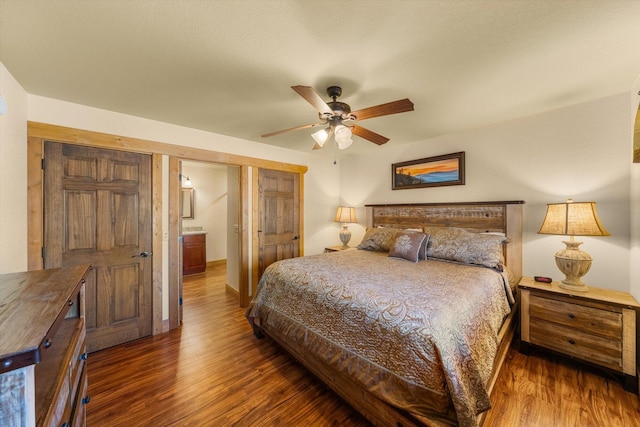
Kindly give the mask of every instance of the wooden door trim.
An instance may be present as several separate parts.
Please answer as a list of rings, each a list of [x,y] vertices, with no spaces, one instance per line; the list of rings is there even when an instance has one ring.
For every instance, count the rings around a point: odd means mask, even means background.
[[[255,255],[259,254],[259,232],[258,234],[259,226],[259,169],[255,167],[252,171],[251,181],[252,181],[252,224],[252,254]],[[259,270],[259,259],[257,255],[252,257],[251,295],[255,294],[259,280],[258,274]]]
[[[44,269],[44,264],[42,254],[42,249],[44,246],[44,219],[43,194],[44,188],[42,164],[44,157],[44,140],[36,137],[28,137],[27,146],[27,242],[28,253],[27,266],[29,271]]]
[[[250,295],[249,276],[249,238],[250,232],[252,237],[252,242],[255,246],[255,239],[254,235],[257,234],[257,228],[252,220],[251,227],[249,227],[249,200],[254,201],[256,190],[255,186],[251,186],[251,195],[249,191],[250,187],[249,173],[251,168],[247,165],[242,165],[240,171],[240,187],[241,199],[239,231],[241,238],[241,242],[239,250],[240,262],[240,280],[239,284],[240,306],[243,307],[249,306],[253,293],[252,291]],[[255,260],[252,260],[251,272],[255,271]],[[255,289],[252,279],[251,289]]]
[[[161,255],[163,252],[162,213],[164,204],[162,198],[162,155],[158,154],[152,154],[152,186],[151,193],[152,201],[152,253],[160,255],[152,257],[152,334],[156,335],[163,332],[162,281],[162,266],[163,260]]]
[[[253,169],[253,174],[257,177],[258,168],[263,167],[269,169],[292,172],[300,174],[300,199],[301,239],[304,239],[303,226],[303,177],[309,167],[305,166],[164,143],[36,122],[28,121],[27,144],[27,210],[28,216],[27,229],[28,251],[27,258],[29,271],[43,269],[42,253],[44,224],[42,161],[44,157],[44,140],[102,148],[143,153],[152,155],[152,204],[153,222],[152,229],[154,260],[152,265],[153,295],[152,329],[154,334],[167,331],[162,322],[162,208],[162,155],[168,155],[170,160],[174,157],[180,160],[192,160],[241,166],[241,213],[240,232],[242,236],[240,243],[240,280],[239,289],[241,307],[250,303],[248,270],[249,264],[249,235],[255,240],[257,235],[257,227],[252,223],[250,229],[248,205],[251,196],[257,196],[257,184],[252,187],[252,195],[249,194],[249,168]],[[172,278],[179,266],[171,265],[172,254],[176,254],[179,230],[176,226],[178,219],[178,198],[169,196],[170,247],[169,252],[169,294],[171,295]],[[170,305],[170,330],[178,326],[178,319],[171,324],[171,303]],[[257,286],[257,275],[251,275],[255,283],[253,289]],[[175,239],[170,237],[172,232],[177,233]],[[303,240],[301,240],[301,256],[303,253]],[[176,222],[172,225],[172,218],[175,214]],[[253,208],[257,206],[257,197],[253,204]],[[171,250],[171,241],[176,246]],[[252,263],[252,272],[257,270]],[[257,263],[257,256],[252,259]]]
[[[192,160],[240,166],[244,165],[298,173],[303,174],[308,170],[307,166],[298,165],[282,162],[268,160],[233,154],[213,151],[178,145],[122,136],[108,134],[36,122],[28,121],[28,137],[71,144],[75,144],[149,154],[161,154],[178,157],[182,160]]]
[[[169,201],[169,234],[168,257],[169,262],[168,271],[169,328],[172,329],[179,327],[181,319],[180,312],[180,291],[182,279],[181,252],[180,231],[180,180],[181,162],[179,158],[171,156],[169,159]]]

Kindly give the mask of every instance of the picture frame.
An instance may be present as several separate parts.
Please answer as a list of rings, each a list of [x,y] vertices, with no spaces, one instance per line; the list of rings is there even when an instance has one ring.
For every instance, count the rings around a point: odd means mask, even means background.
[[[392,189],[394,190],[444,186],[465,185],[465,152],[457,152],[444,155],[436,156],[392,164]]]

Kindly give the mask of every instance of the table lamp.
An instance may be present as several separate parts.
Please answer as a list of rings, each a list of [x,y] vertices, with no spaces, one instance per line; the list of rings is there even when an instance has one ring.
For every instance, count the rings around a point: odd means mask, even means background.
[[[337,222],[342,223],[342,228],[339,234],[340,239],[343,245],[342,244],[343,249],[348,247],[348,243],[351,238],[351,233],[348,229],[348,224],[357,222],[357,220],[354,207],[341,206],[338,207],[334,221]]]
[[[570,198],[564,203],[548,204],[546,215],[538,234],[565,235],[571,236],[568,241],[563,241],[566,247],[555,254],[556,263],[561,272],[566,276],[559,285],[562,288],[580,292],[587,292],[588,288],[581,279],[590,269],[593,260],[589,254],[578,248],[583,242],[575,241],[574,236],[610,236],[609,232],[603,227],[598,217],[595,202],[574,202]]]

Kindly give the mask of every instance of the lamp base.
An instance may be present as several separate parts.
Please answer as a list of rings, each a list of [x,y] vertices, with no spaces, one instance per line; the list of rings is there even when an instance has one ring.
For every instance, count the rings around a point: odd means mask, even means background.
[[[348,248],[348,242],[350,241],[351,237],[351,233],[348,229],[348,225],[343,223],[342,228],[342,229],[339,234],[340,240],[343,243],[342,248]]]
[[[581,279],[590,270],[592,262],[591,256],[578,248],[583,243],[572,240],[570,241],[564,241],[566,248],[557,252],[555,255],[556,264],[561,272],[565,274],[565,279],[561,280],[559,287],[570,290],[580,292],[588,292],[589,288]]]

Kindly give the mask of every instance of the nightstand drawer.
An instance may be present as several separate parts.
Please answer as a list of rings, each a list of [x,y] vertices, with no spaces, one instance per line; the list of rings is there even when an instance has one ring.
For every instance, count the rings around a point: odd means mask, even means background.
[[[577,330],[569,326],[566,326],[532,317],[530,320],[530,342],[547,348],[616,370],[621,372],[623,367],[622,354],[622,342],[621,338],[614,340],[597,336],[592,334]]]
[[[570,303],[531,294],[530,301],[529,311],[531,318],[537,318],[569,327],[572,330],[582,331],[592,335],[597,335],[612,340],[616,340],[620,341],[622,338],[622,314],[619,312],[606,310]]]

